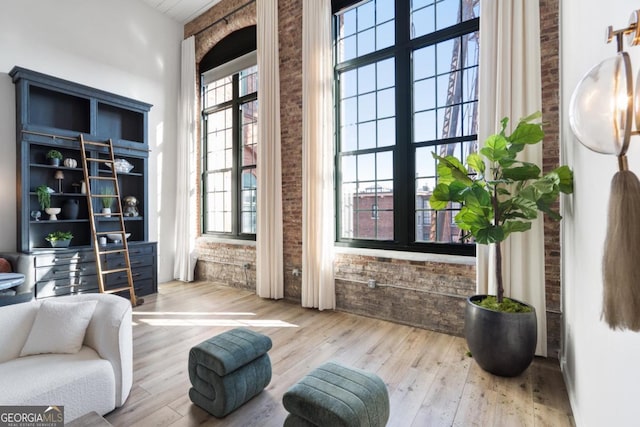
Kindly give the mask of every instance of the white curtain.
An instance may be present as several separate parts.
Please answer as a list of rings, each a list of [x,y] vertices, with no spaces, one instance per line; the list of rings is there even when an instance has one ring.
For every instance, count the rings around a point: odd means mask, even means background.
[[[256,290],[259,297],[278,299],[282,298],[284,294],[283,273],[283,239],[280,128],[280,96],[278,40],[278,9],[277,0],[257,0],[257,51],[259,100],[258,101],[258,138],[259,144],[257,166],[258,181],[257,190],[257,231]]]
[[[197,106],[196,83],[195,40],[193,36],[182,41],[181,83],[178,103],[177,138],[177,172],[176,195],[175,251],[174,279],[185,281],[194,281],[194,270],[197,259],[195,252],[195,236],[196,230],[195,219],[196,207],[195,168]]]
[[[333,269],[334,219],[333,194],[333,151],[332,82],[333,78],[332,61],[331,0],[303,0],[302,51],[303,107],[302,170],[303,189],[302,227],[302,306],[321,309],[335,309],[335,287]]]
[[[540,46],[539,0],[481,0],[479,87],[479,140],[483,141],[498,130],[500,118],[510,117],[510,124],[517,124],[517,120],[542,109],[541,94]],[[505,294],[535,306],[538,322],[538,339],[536,355],[547,356],[544,245],[542,218],[541,214],[528,232],[512,234],[503,244],[503,267]],[[477,292],[481,294],[496,294],[494,250],[478,244],[477,259]],[[528,147],[521,155],[520,159],[542,165],[542,144]]]

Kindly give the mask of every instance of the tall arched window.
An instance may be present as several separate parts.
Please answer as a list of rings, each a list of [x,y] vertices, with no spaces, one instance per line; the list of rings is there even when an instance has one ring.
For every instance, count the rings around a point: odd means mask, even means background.
[[[203,59],[200,64],[202,88],[202,220],[204,233],[234,238],[255,239],[256,227],[257,156],[258,142],[257,136],[258,102],[256,43],[256,28],[253,26],[234,32],[218,43]]]

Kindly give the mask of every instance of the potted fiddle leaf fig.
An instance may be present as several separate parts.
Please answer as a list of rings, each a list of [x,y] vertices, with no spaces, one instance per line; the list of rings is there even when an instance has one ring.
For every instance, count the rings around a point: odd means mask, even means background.
[[[561,220],[561,215],[553,209],[560,193],[569,194],[573,192],[573,174],[569,167],[561,166],[543,175],[539,165],[518,160],[517,156],[526,146],[540,143],[545,136],[539,120],[542,114],[538,112],[520,120],[511,135],[505,134],[509,119],[502,119],[500,132],[487,138],[480,152],[468,155],[466,167],[454,156],[443,157],[436,154],[438,182],[430,199],[430,206],[436,210],[445,209],[452,202],[460,204],[461,209],[454,219],[466,239],[473,238],[477,244],[495,245],[495,265],[497,288],[497,296],[477,295],[468,298],[465,313],[465,335],[470,350],[477,363],[488,372],[503,376],[516,376],[525,370],[533,360],[537,338],[536,314],[533,307],[525,303],[505,297],[502,270],[502,253],[501,242],[505,241],[511,233],[528,231],[540,211],[555,220]]]

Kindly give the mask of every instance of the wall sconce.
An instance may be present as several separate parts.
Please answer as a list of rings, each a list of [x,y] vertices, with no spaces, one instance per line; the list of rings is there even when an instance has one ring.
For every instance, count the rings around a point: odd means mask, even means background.
[[[64,179],[64,175],[62,170],[57,170],[54,175],[54,179],[58,180],[58,193],[62,193],[61,184],[62,180]]]
[[[600,62],[587,73],[578,84],[570,101],[569,116],[572,131],[582,144],[593,151],[604,154],[614,154],[620,158],[625,159],[631,135],[639,133],[632,130],[634,114],[634,102],[633,79],[631,63],[628,53],[623,50],[623,37],[627,36],[628,45],[633,46],[640,44],[640,26],[638,22],[640,11],[635,11],[631,14],[629,26],[620,30],[614,30],[610,25],[607,29],[607,44],[615,39],[617,46],[617,54]],[[640,93],[635,93],[636,125],[640,125]],[[625,160],[620,160],[626,165],[620,165],[621,170],[627,169]]]
[[[569,109],[570,127],[581,144],[596,152],[618,156],[618,170],[612,181],[609,203],[608,220],[603,259],[603,304],[602,317],[611,329],[628,329],[640,332],[640,269],[637,264],[640,257],[640,182],[634,173],[628,170],[627,151],[631,137],[640,133],[632,128],[635,117],[636,128],[640,128],[640,78],[634,95],[632,69],[629,54],[623,50],[623,40],[626,36],[628,46],[640,45],[640,11],[636,10],[631,15],[628,27],[615,31],[610,25],[607,30],[607,43],[616,40],[617,52],[615,56],[604,60],[591,69],[578,84],[571,98]]]

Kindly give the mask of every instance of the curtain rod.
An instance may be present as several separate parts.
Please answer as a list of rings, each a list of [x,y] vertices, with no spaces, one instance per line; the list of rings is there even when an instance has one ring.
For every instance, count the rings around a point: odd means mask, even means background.
[[[223,21],[228,24],[228,18],[234,14],[248,6],[256,1],[257,0],[249,0],[249,1],[243,4],[212,23],[208,25],[202,29],[193,34],[193,36],[196,36],[209,29],[219,23]]]

